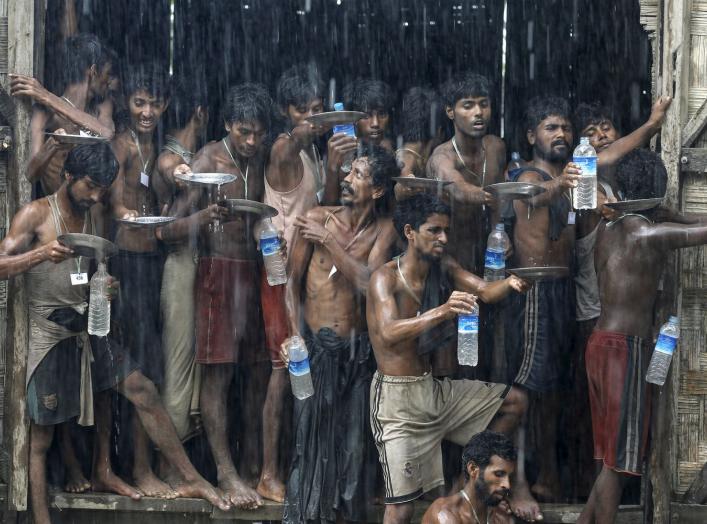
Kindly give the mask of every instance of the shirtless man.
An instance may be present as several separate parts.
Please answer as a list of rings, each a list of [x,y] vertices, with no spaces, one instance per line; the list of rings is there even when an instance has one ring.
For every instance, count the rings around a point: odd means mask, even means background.
[[[85,332],[85,314],[88,291],[89,261],[82,257],[75,258],[72,251],[56,239],[64,233],[95,232],[90,209],[104,198],[118,171],[118,162],[107,144],[78,146],[69,153],[64,165],[65,181],[56,193],[28,204],[17,213],[6,236],[0,244],[0,278],[4,279],[25,273],[31,324],[28,354],[27,394],[28,410],[31,421],[30,446],[30,501],[35,522],[41,524],[51,522],[47,505],[46,454],[52,442],[54,425],[81,415],[79,423],[92,425],[93,409],[90,395],[82,394],[82,366],[92,365],[92,384],[85,384],[86,392],[92,389],[98,394],[114,388],[134,404],[149,434],[180,474],[180,484],[176,488],[179,495],[187,497],[202,497],[224,510],[230,508],[221,495],[199,475],[188,460],[154,386],[138,369],[137,365],[121,347],[112,343],[109,350],[105,338],[90,337],[93,362],[81,352],[88,342]],[[94,457],[92,485],[93,491],[112,491],[138,500],[142,495],[114,474],[110,464],[110,449],[107,440],[99,441]],[[98,431],[110,434],[110,412],[100,403],[94,413]]]
[[[605,206],[602,211],[605,218],[613,222],[600,224],[595,251],[595,258],[601,304],[601,314],[587,345],[586,366],[589,383],[594,442],[594,458],[604,462],[578,523],[610,523],[614,521],[627,475],[640,475],[646,450],[650,415],[650,395],[656,389],[644,380],[652,349],[654,309],[661,274],[672,250],[707,244],[707,216],[693,217],[693,224],[680,224],[672,222],[655,223],[658,209],[622,216]],[[630,200],[661,197],[665,192],[667,173],[659,158],[654,154],[629,157],[616,166],[616,182],[625,197]]]
[[[534,495],[550,499],[557,495],[559,484],[556,450],[557,422],[560,411],[559,389],[564,386],[562,379],[569,373],[569,360],[571,345],[573,301],[570,277],[538,282],[528,294],[511,298],[506,319],[506,347],[510,376],[515,374],[514,383],[534,393],[530,412],[539,417],[535,422],[540,432],[540,473],[533,490]],[[532,199],[514,200],[515,222],[513,242],[515,251],[513,261],[514,267],[543,266],[570,267],[575,231],[575,214],[572,210],[569,189],[575,186],[580,171],[574,163],[566,163],[570,156],[573,137],[567,102],[562,98],[547,97],[531,99],[527,112],[527,138],[533,150],[533,160],[514,173],[515,181],[544,185],[547,191]]]
[[[252,215],[240,213],[227,220],[219,220],[201,229],[201,250],[196,279],[196,362],[202,365],[200,404],[205,430],[216,465],[219,485],[226,493],[233,505],[240,508],[253,509],[263,505],[261,497],[245,483],[238,473],[232,457],[227,433],[229,413],[235,410],[227,404],[228,390],[234,376],[236,364],[245,365],[268,360],[266,354],[260,350],[262,343],[259,285],[260,264],[253,231],[255,220]],[[226,136],[205,146],[197,153],[192,165],[193,173],[216,172],[236,175],[235,181],[203,195],[203,200],[238,198],[262,201],[264,190],[264,168],[265,152],[262,146],[271,122],[272,102],[265,88],[258,84],[241,84],[228,90],[224,104],[223,117]],[[260,414],[252,405],[245,420],[254,420]],[[242,456],[257,455],[257,450],[246,450],[241,446]],[[259,384],[266,384],[267,378],[258,376]],[[256,373],[253,365],[249,370],[250,374]],[[248,431],[255,435],[255,426]]]
[[[400,173],[394,158],[387,150],[368,144],[361,149],[342,185],[342,207],[316,207],[296,220],[297,231],[289,264],[291,272],[287,287],[287,302],[291,334],[303,336],[308,349],[315,394],[304,400],[295,400],[293,458],[287,488],[284,521],[298,523],[309,521],[366,520],[366,507],[369,501],[366,480],[374,459],[369,462],[371,438],[365,414],[368,410],[368,391],[373,365],[362,308],[370,273],[390,258],[395,235],[390,219],[385,217],[388,200],[392,193],[392,178]]]
[[[161,346],[160,319],[160,293],[163,259],[154,230],[117,224],[115,242],[121,251],[110,260],[111,272],[121,283],[121,292],[115,308],[114,322],[116,329],[116,337],[139,364],[142,372],[159,387],[164,381],[164,359]],[[160,211],[152,183],[157,154],[154,142],[154,133],[160,119],[169,102],[169,90],[166,77],[156,65],[133,65],[127,74],[124,85],[130,116],[130,126],[115,137],[111,144],[121,167],[110,192],[110,214],[115,219],[127,219],[132,217],[159,215]],[[174,493],[170,486],[158,479],[152,471],[149,440],[139,420],[133,415],[131,423],[135,454],[132,474],[136,485],[146,496],[173,497]]]
[[[409,522],[413,511],[412,502],[423,494],[444,484],[441,445],[443,438],[462,445],[473,435],[490,426],[509,435],[514,432],[526,410],[527,399],[516,387],[471,380],[436,379],[432,377],[428,353],[456,335],[455,318],[462,313],[469,313],[476,302],[476,295],[485,302],[496,302],[515,290],[524,293],[529,285],[516,277],[494,282],[487,282],[466,271],[453,259],[445,255],[450,221],[450,208],[436,197],[423,193],[398,203],[394,217],[395,228],[408,245],[406,252],[373,273],[368,290],[367,319],[378,368],[371,384],[370,420],[380,457],[386,488],[384,523]],[[527,520],[539,519],[524,478],[517,478],[518,494],[511,506],[516,514]]]
[[[507,499],[512,491],[510,478],[515,469],[516,451],[511,441],[505,435],[486,430],[473,436],[463,450],[462,463],[466,482],[461,491],[450,496],[437,499],[427,510],[422,519],[422,524],[478,524],[484,522],[490,522],[495,509],[499,504]]]
[[[344,106],[346,110],[365,112],[368,116],[356,122],[356,136],[363,142],[382,147],[392,152],[393,148],[392,142],[385,136],[390,124],[390,113],[395,102],[390,86],[379,80],[357,79],[343,89]]]
[[[54,193],[62,183],[61,172],[64,161],[72,146],[59,143],[55,138],[44,136],[48,132],[67,133],[72,134],[87,133],[111,139],[114,133],[114,126],[112,118],[112,105],[99,103],[107,96],[112,73],[111,53],[94,35],[80,34],[67,39],[64,45],[64,87],[62,95],[58,96],[48,91],[34,78],[21,75],[10,75],[10,93],[15,96],[28,96],[35,101],[30,125],[31,131],[31,157],[27,171],[27,179],[32,183],[39,181],[44,195]]]

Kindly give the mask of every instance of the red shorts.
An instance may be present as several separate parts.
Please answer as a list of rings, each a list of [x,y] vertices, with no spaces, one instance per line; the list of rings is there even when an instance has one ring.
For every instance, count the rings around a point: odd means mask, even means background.
[[[196,362],[203,364],[213,364],[234,363],[249,364],[263,360],[262,343],[262,329],[259,292],[257,284],[258,264],[253,260],[240,260],[212,257],[202,257],[198,265],[195,288],[196,306]]]
[[[270,356],[273,369],[282,369],[286,367],[280,356],[280,345],[289,336],[287,314],[285,304],[285,294],[286,284],[271,286],[268,284],[265,270],[261,270],[261,285],[260,289],[263,319],[265,334],[265,344]]]
[[[639,337],[610,332],[594,331],[588,341],[585,355],[594,440],[594,458],[603,460],[605,465],[618,472],[639,475],[646,450],[650,416],[650,388],[645,379],[649,358],[649,351]]]

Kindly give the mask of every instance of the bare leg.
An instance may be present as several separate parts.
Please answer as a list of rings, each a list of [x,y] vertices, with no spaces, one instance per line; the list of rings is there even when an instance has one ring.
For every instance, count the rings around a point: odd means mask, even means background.
[[[592,489],[589,500],[577,522],[582,524],[597,523],[613,523],[617,513],[626,479],[624,475],[619,473],[604,465]]]
[[[259,482],[256,491],[265,498],[278,502],[284,502],[285,494],[285,485],[279,477],[278,470],[279,455],[278,451],[283,403],[289,382],[287,368],[273,369],[269,381],[267,395],[263,411],[263,465]]]
[[[540,469],[537,480],[531,489],[532,494],[546,502],[555,502],[559,496],[559,470],[557,456],[558,423],[560,407],[560,398],[557,392],[544,393],[541,398],[537,398],[534,403],[534,410],[538,418],[534,427],[538,428],[539,440],[538,452]]]
[[[412,521],[414,507],[412,502],[397,504],[386,504],[383,523],[385,524],[406,524]]]
[[[133,417],[133,437],[135,453],[134,457],[133,474],[133,479],[137,488],[146,496],[159,498],[172,499],[177,497],[177,493],[167,484],[159,479],[152,471],[150,459],[150,441],[140,421],[139,416],[136,411]]]
[[[150,438],[181,475],[183,482],[174,488],[178,495],[184,497],[203,498],[224,511],[230,510],[230,505],[224,498],[222,493],[206,481],[196,470],[189,460],[176,432],[173,424],[161,401],[154,384],[141,373],[137,371],[131,374],[122,382],[118,386],[119,391],[134,405],[139,415],[142,425]]]
[[[49,524],[50,520],[47,496],[46,461],[46,454],[51,444],[54,432],[54,426],[43,426],[31,422],[29,468],[30,501],[33,517],[35,524]]]
[[[72,493],[82,493],[87,491],[91,488],[91,484],[84,475],[80,464],[77,458],[70,433],[70,426],[71,422],[66,422],[59,425],[59,440],[62,459],[66,469],[66,476],[65,491]]]
[[[110,392],[101,392],[96,395],[94,415],[96,426],[96,435],[92,473],[91,486],[92,490],[98,492],[110,492],[129,497],[138,501],[142,495],[140,491],[125,482],[113,472],[110,460],[110,442],[112,418]]]
[[[225,492],[228,500],[237,507],[247,509],[253,509],[262,505],[262,499],[254,490],[246,485],[238,474],[232,458],[227,436],[227,413],[226,404],[228,388],[233,376],[234,370],[232,365],[220,365],[204,365],[203,370],[203,376],[201,394],[202,417],[207,436],[217,468],[217,474],[219,485]]]
[[[271,367],[269,362],[260,362],[248,366],[246,370],[246,378],[239,403],[242,408],[240,419],[241,425],[238,429],[239,450],[238,469],[243,480],[250,486],[255,488],[261,475],[260,461],[261,443],[264,437],[265,428],[253,421],[262,422],[271,374]]]

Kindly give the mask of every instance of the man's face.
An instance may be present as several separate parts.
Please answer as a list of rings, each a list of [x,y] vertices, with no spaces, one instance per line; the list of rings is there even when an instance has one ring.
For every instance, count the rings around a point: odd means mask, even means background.
[[[405,231],[409,246],[414,249],[421,255],[423,259],[431,261],[439,261],[444,255],[446,251],[449,233],[450,219],[448,215],[440,214],[435,213],[429,216],[424,223],[420,225],[419,230],[413,230],[409,224],[405,226]]]
[[[324,108],[322,99],[317,97],[305,103],[296,105],[292,104],[288,105],[286,116],[290,123],[290,127],[293,128],[305,123],[306,119],[312,116],[323,112]],[[327,129],[325,126],[316,126],[309,124],[314,135],[322,135]]]
[[[603,120],[597,123],[589,125],[582,130],[581,135],[589,138],[590,144],[594,147],[597,152],[600,152],[620,138],[620,135],[610,120]]]
[[[535,155],[552,163],[564,163],[569,157],[571,153],[570,149],[570,145],[573,141],[573,135],[571,123],[566,118],[555,115],[551,115],[540,122],[538,126],[533,130],[528,132],[527,138],[533,149]]]
[[[367,117],[360,120],[356,123],[356,133],[358,137],[369,143],[376,145],[380,145],[384,138],[384,136],[389,124],[389,114],[387,110],[383,109],[375,109],[367,112]]]
[[[91,208],[93,205],[102,201],[110,188],[100,185],[93,181],[90,177],[86,176],[77,179],[68,173],[67,174],[68,183],[67,192],[70,202],[74,209],[80,212],[84,212]]]
[[[97,98],[105,98],[108,94],[111,82],[115,76],[112,69],[112,65],[109,61],[103,67],[101,71],[97,72],[95,64],[92,68],[93,73],[89,82],[89,89]]]
[[[128,106],[130,113],[132,126],[136,132],[146,134],[154,131],[160,118],[167,106],[167,102],[164,98],[155,96],[149,93],[145,89],[140,89],[130,95],[128,102]]]
[[[479,471],[474,481],[474,486],[478,499],[484,502],[486,506],[496,506],[510,495],[510,477],[513,473],[515,468],[514,462],[508,461],[494,454],[486,467]]]
[[[489,98],[484,95],[479,97],[466,97],[459,100],[455,103],[454,107],[447,107],[447,115],[454,123],[455,129],[468,136],[475,138],[480,138],[487,134],[489,124],[491,116],[491,106]]]
[[[382,196],[382,189],[374,187],[372,178],[370,174],[370,168],[367,157],[361,157],[353,160],[351,170],[341,184],[341,202],[343,206],[354,207],[364,205],[370,201]]]
[[[226,123],[225,128],[228,133],[230,146],[240,157],[245,158],[253,157],[261,146],[266,135],[266,130],[264,125],[258,121],[250,122],[239,122],[237,121],[230,124]]]

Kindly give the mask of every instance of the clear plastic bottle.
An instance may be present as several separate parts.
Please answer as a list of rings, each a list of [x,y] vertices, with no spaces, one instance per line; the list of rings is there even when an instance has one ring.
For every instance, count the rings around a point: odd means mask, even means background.
[[[508,166],[508,178],[513,179],[518,172],[522,167],[523,163],[519,153],[517,152],[512,152],[511,156],[511,160]]]
[[[505,272],[505,254],[510,245],[510,240],[502,223],[498,223],[493,231],[489,234],[485,256],[484,280],[489,281],[493,281],[502,280],[506,277]]]
[[[88,320],[88,326],[87,330],[90,335],[102,337],[108,335],[110,328],[110,301],[107,296],[108,290],[108,280],[110,275],[107,272],[105,262],[100,262],[97,270],[92,277],[90,281],[90,294]]]
[[[597,206],[597,155],[595,149],[590,145],[588,137],[581,137],[580,143],[574,151],[572,161],[580,167],[582,171],[577,187],[573,189],[573,208],[578,210],[585,209],[595,209]]]
[[[290,380],[293,394],[298,400],[303,400],[313,395],[314,393],[309,361],[306,346],[302,338],[298,336],[294,336],[289,339],[288,346]]]
[[[344,133],[352,137],[356,137],[355,131],[355,127],[353,123],[346,124],[336,125],[333,128],[333,134]],[[344,161],[341,167],[342,171],[349,172],[351,168],[351,164],[353,160],[354,156],[350,154]],[[343,111],[344,107],[343,103],[337,101],[334,105],[335,111]]]
[[[679,322],[677,316],[671,316],[668,321],[661,327],[659,335],[646,375],[646,381],[655,384],[662,386],[665,382],[667,376],[673,353],[676,348],[679,335]]]
[[[476,366],[478,363],[478,342],[479,320],[479,310],[478,305],[475,305],[471,313],[458,316],[458,343],[457,352],[459,365],[470,366]]]
[[[284,284],[287,282],[286,266],[280,251],[281,245],[278,232],[270,219],[266,219],[262,224],[259,239],[264,265],[266,272],[268,284],[272,286]]]

